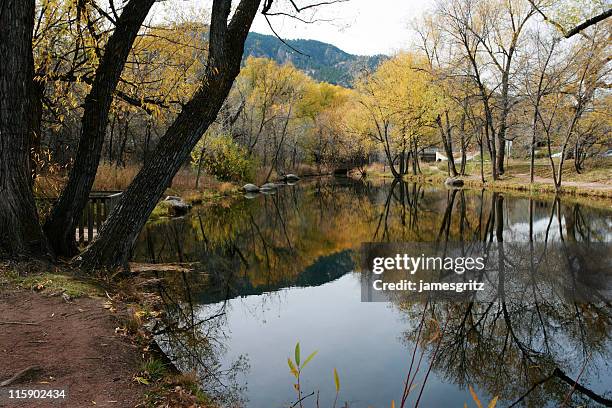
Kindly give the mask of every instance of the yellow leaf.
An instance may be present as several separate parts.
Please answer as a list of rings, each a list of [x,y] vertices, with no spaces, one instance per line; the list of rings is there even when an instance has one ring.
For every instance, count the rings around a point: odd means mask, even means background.
[[[476,394],[471,385],[470,384],[469,389],[470,393],[476,404],[478,408],[482,408],[482,405],[479,399]]]
[[[293,362],[289,357],[288,360],[288,365],[292,374],[297,378],[299,374],[298,371],[295,366]]]
[[[336,393],[338,393],[340,389],[340,382],[337,370],[334,367],[334,382],[335,380]]]
[[[496,397],[494,397],[491,401],[488,406],[488,408],[495,408],[497,403],[498,397],[497,395]]]

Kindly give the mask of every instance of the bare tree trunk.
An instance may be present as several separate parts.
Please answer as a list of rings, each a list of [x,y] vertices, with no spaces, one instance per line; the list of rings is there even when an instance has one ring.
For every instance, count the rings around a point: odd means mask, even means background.
[[[479,141],[480,164],[480,170],[481,180],[484,184],[485,183],[484,170],[484,149],[483,151],[484,136],[481,130],[481,137]]]
[[[270,168],[265,179],[265,183],[267,183],[271,177],[272,171],[276,168],[278,174],[278,158],[279,154],[284,142],[287,132],[287,130],[292,111],[293,105],[290,105],[285,121],[280,141],[276,149],[275,154],[272,160]]]
[[[393,158],[391,151],[391,147],[389,142],[388,131],[388,124],[384,124],[384,134],[381,135],[381,139],[383,142],[383,146],[384,150],[391,172],[395,179],[400,179],[402,176],[396,169],[394,164],[395,158]]]
[[[530,150],[530,183],[534,182],[535,149],[537,132],[537,122],[539,115],[540,104],[542,97],[545,74],[549,63],[555,48],[556,43],[553,42],[547,55],[544,66],[541,69],[538,81],[538,86],[535,103],[534,104],[534,112],[532,128],[532,134]]]
[[[559,162],[557,174],[556,191],[559,192],[561,188],[563,166],[564,164],[567,147],[574,132],[575,127],[577,122],[581,115],[582,111],[581,105],[580,103],[576,110],[566,134],[564,142],[562,146],[560,161]]]
[[[0,109],[0,253],[15,258],[23,256],[41,255],[46,253],[46,242],[39,223],[37,211],[31,187],[30,146],[33,134],[33,127],[34,73],[34,67],[32,51],[32,38],[35,4],[34,0],[1,2],[0,14]]]
[[[127,189],[99,232],[98,236],[80,258],[81,265],[86,268],[126,266],[135,240],[164,191],[180,167],[189,156],[196,143],[215,119],[239,71],[245,40],[254,17],[260,4],[260,0],[241,0],[228,25],[227,21],[231,6],[231,0],[213,0],[209,41],[209,52],[206,70],[200,86],[158,143],[150,158]]]
[[[454,161],[452,149],[452,140],[451,129],[449,121],[448,112],[446,112],[446,125],[444,125],[440,116],[436,117],[436,122],[438,126],[439,131],[447,157],[447,167],[449,176],[454,177],[458,175]]]
[[[498,145],[496,161],[497,171],[498,175],[503,175],[505,171],[504,162],[506,155],[506,143],[507,121],[507,117],[509,112],[508,89],[508,75],[505,71],[503,74],[502,95],[502,110],[499,122],[499,128],[497,132],[497,141]]]
[[[117,22],[115,30],[107,42],[90,91],[85,100],[83,116],[81,122],[81,132],[75,161],[70,173],[68,181],[61,195],[44,227],[46,233],[54,249],[58,255],[71,256],[77,253],[74,230],[76,223],[86,205],[94,181],[101,156],[111,103],[122,71],[139,30],[155,0],[130,0],[124,8]]]
[[[534,183],[535,149],[536,142],[537,126],[537,118],[538,114],[537,112],[538,106],[536,106],[534,112],[533,125],[531,142],[530,149],[530,183]]]
[[[110,130],[108,148],[108,157],[107,159],[109,164],[113,162],[113,147],[114,133],[116,121],[116,115],[114,115],[110,126]]]
[[[467,150],[468,145],[468,141],[466,140],[465,123],[466,119],[467,103],[467,98],[464,98],[464,104],[463,111],[460,124],[460,133],[461,155],[461,159],[460,174],[464,177],[466,174]]]
[[[204,154],[206,149],[206,147],[205,143],[202,143],[202,147],[199,154],[198,166],[196,179],[195,184],[195,189],[199,189],[199,181],[201,176],[201,172],[204,158]]]

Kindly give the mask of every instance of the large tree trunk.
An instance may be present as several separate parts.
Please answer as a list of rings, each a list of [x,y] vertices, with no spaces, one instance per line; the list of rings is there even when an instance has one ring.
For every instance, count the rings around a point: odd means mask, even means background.
[[[46,243],[40,225],[31,186],[30,145],[33,136],[34,68],[32,50],[32,38],[35,4],[34,0],[0,1],[0,184],[0,253],[12,257],[39,255],[46,252]]]
[[[71,256],[77,253],[74,230],[75,225],[87,203],[100,160],[108,120],[109,112],[115,90],[132,46],[142,24],[155,0],[131,0],[124,8],[117,22],[115,30],[107,42],[90,91],[85,100],[78,148],[74,164],[70,172],[68,181],[44,228],[57,255]]]
[[[208,63],[204,77],[199,88],[160,140],[154,152],[122,196],[119,203],[111,213],[94,241],[80,257],[81,265],[86,268],[115,267],[127,264],[135,240],[161,196],[200,138],[215,119],[239,71],[245,40],[254,17],[259,6],[260,0],[242,0],[237,8],[228,26],[227,21],[231,4],[230,0],[214,0],[212,10]]]

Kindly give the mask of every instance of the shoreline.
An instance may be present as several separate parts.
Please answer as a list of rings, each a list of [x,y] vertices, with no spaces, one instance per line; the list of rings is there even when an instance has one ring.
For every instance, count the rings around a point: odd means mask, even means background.
[[[553,185],[548,183],[535,182],[531,184],[528,182],[523,184],[521,179],[504,179],[493,181],[483,183],[480,179],[473,178],[470,176],[457,176],[457,178],[464,181],[464,188],[477,189],[482,189],[494,192],[510,192],[526,196],[537,198],[554,198],[557,196],[576,199],[593,198],[600,202],[604,202],[612,205],[612,185],[605,189],[599,188],[592,188],[584,187],[590,183],[580,183],[584,185],[561,186],[561,191],[557,193]],[[403,179],[404,181],[421,183],[438,186],[444,186],[444,182],[449,177],[445,175],[405,175]],[[390,178],[394,177],[388,177],[384,175],[378,175],[373,177]]]

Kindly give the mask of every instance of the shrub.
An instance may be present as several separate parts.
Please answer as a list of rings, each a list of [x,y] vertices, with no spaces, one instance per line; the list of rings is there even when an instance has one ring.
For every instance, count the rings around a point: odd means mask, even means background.
[[[250,158],[246,149],[238,144],[228,135],[219,135],[198,143],[192,154],[192,164],[197,168],[202,160],[201,166],[203,171],[214,176],[221,181],[252,181],[255,171],[255,164],[252,158]]]

